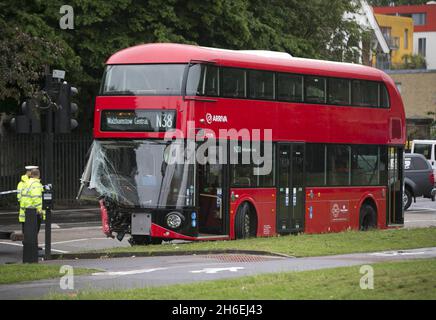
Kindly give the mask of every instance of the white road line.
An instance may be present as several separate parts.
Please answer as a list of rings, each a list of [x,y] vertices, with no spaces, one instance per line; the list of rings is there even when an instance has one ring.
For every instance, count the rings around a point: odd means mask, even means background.
[[[109,238],[104,237],[106,238],[100,237],[102,238],[84,238],[69,240],[54,242],[51,244],[61,244],[75,242],[85,241],[94,240],[105,240]]]
[[[431,219],[433,220],[405,220],[404,222],[410,223],[419,222],[436,222],[436,219]]]
[[[368,255],[379,256],[386,256],[384,257],[397,256],[414,255],[418,255],[425,254],[425,252],[404,252],[392,251],[389,251],[385,252],[381,252],[371,253]]]
[[[12,245],[13,246],[18,246],[22,247],[23,245],[18,243],[6,242],[0,242],[0,244]]]
[[[61,231],[63,232],[67,230],[84,230],[101,229],[101,226],[94,226],[92,227],[76,227],[66,228],[54,229],[51,231]],[[44,226],[44,224],[41,225]]]
[[[410,208],[410,210],[408,210],[404,213],[409,213],[415,211],[436,211],[436,209],[429,208],[413,207],[414,208]]]
[[[236,271],[246,269],[243,267],[226,267],[222,268],[205,268],[201,270],[199,270],[189,271],[192,273],[199,273],[214,274],[218,272],[226,271],[233,272],[238,272]]]
[[[24,244],[16,243],[4,242],[0,242],[0,244],[2,244],[16,246],[22,247],[23,245]],[[62,250],[54,249],[52,247],[51,251],[53,251],[61,253],[68,253],[70,252]],[[44,245],[43,248],[45,247]]]
[[[52,213],[65,212],[72,212],[89,211],[94,211],[99,212],[99,209],[97,208],[93,209],[93,208],[89,209],[70,209],[56,210],[52,210]],[[4,212],[0,213],[0,215],[4,215],[17,214],[18,216],[18,210],[16,211],[8,212]]]
[[[154,272],[155,271],[165,270],[168,268],[154,268],[152,269],[142,269],[126,271],[118,271],[104,272],[94,273],[91,275],[98,276],[117,276],[132,275],[146,273]]]

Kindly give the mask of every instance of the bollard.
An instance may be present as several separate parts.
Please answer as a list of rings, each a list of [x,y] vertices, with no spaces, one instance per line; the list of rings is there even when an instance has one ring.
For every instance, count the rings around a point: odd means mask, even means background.
[[[25,216],[25,221],[23,231],[24,235],[23,246],[23,263],[38,263],[38,240],[37,213],[36,209],[26,209]]]

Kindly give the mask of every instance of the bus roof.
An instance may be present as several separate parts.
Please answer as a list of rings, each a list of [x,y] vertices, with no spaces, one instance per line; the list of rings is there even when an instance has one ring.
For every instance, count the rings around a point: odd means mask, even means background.
[[[192,45],[168,43],[155,43],[151,44],[143,44],[121,50],[114,54],[107,60],[106,64],[135,64],[158,63],[188,63],[191,61],[199,61],[210,62],[228,66],[271,70],[278,71],[319,75],[330,76],[358,78],[377,81],[385,81],[388,76],[378,69],[357,64],[345,63],[293,57],[284,53],[273,52],[260,54],[253,51],[219,49]]]

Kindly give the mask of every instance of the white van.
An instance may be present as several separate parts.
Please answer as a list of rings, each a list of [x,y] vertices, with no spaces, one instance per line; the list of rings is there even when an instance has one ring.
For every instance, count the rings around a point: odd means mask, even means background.
[[[424,155],[425,157],[430,163],[432,167],[434,172],[436,172],[436,161],[435,157],[436,149],[436,140],[413,140],[412,142],[411,153],[418,153]]]

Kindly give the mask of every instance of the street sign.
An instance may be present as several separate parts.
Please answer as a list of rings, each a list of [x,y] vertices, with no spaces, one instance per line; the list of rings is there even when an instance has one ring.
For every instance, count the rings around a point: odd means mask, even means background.
[[[58,70],[54,69],[52,73],[52,78],[63,79],[65,78],[65,71],[63,70]]]

